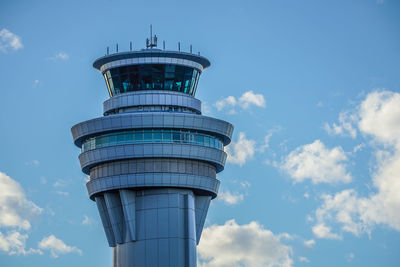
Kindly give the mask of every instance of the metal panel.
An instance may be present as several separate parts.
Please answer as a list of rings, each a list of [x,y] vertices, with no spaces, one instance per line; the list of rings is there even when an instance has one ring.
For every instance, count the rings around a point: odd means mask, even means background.
[[[110,247],[114,247],[116,244],[114,233],[113,234],[111,223],[109,216],[104,198],[105,197],[100,196],[96,196],[95,199],[99,212],[100,216],[107,239]]]
[[[120,195],[123,211],[124,218],[126,229],[127,234],[125,240],[125,242],[134,241],[136,240],[136,204],[135,206],[136,198],[136,192],[131,190],[120,190]]]
[[[130,113],[111,115],[83,122],[75,125],[71,130],[75,144],[79,147],[81,146],[82,140],[90,136],[106,132],[128,129],[159,128],[166,128],[183,129],[199,131],[209,133],[213,135],[219,136],[223,139],[224,145],[228,145],[231,141],[233,127],[230,123],[213,118],[195,114],[184,114],[164,112],[145,112],[141,113]],[[85,132],[81,129],[98,120],[103,121],[103,127],[100,131],[94,127]],[[152,116],[158,116],[162,118],[162,120],[153,121]],[[127,124],[122,125],[121,118],[126,117],[130,119],[123,121]]]
[[[113,231],[116,243],[121,244],[125,242],[126,229],[125,228],[125,222],[123,214],[121,201],[118,193],[110,192],[106,192],[105,194],[104,192],[104,197],[111,224],[112,230]]]

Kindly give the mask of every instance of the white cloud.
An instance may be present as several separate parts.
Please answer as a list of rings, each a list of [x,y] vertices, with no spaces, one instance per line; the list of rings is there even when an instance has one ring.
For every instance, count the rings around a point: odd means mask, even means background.
[[[398,93],[387,91],[382,91],[380,92],[373,92],[369,94],[359,107],[359,115],[360,119],[358,123],[359,130],[366,134],[372,136],[375,140],[384,144],[385,145],[395,146],[399,151],[400,149],[400,94]]]
[[[311,240],[305,240],[303,244],[308,248],[312,248],[315,244],[316,243],[314,239],[309,239]]]
[[[258,149],[261,153],[265,151],[265,150],[269,148],[270,137],[271,138],[273,134],[274,133],[270,132],[264,137],[264,144],[260,146],[260,148]]]
[[[86,215],[84,215],[84,218],[82,222],[83,225],[91,225],[93,223],[93,219],[90,218]]]
[[[220,100],[215,103],[215,105],[218,111],[220,111],[226,109],[228,114],[235,114],[236,112],[235,107],[238,106],[242,108],[243,109],[247,109],[251,106],[255,106],[263,108],[267,107],[266,106],[266,102],[264,96],[261,94],[256,94],[252,91],[248,91],[244,93],[237,99],[233,96],[229,96]]]
[[[265,108],[266,104],[266,102],[264,96],[261,94],[254,94],[253,91],[247,91],[240,97],[238,102],[241,107],[245,109],[249,108],[252,105],[259,107]]]
[[[298,258],[299,262],[309,263],[310,261],[309,262],[308,258],[301,256],[299,257]]]
[[[69,59],[69,55],[67,53],[60,51],[62,52],[57,52],[53,57],[47,58],[52,61],[57,61],[62,60],[60,61],[65,61]]]
[[[358,236],[364,233],[370,234],[374,227],[379,224],[387,225],[395,230],[400,231],[400,158],[400,94],[387,91],[369,93],[359,106],[357,115],[359,119],[357,123],[359,129],[362,134],[367,137],[371,137],[376,148],[375,154],[376,162],[373,167],[372,180],[375,191],[367,196],[362,197],[353,189],[347,189],[332,195],[322,195],[323,203],[316,211],[317,225],[339,224],[342,231],[351,233]],[[325,236],[316,234],[320,237]]]
[[[339,124],[333,123],[333,125],[331,126],[325,122],[324,127],[328,134],[333,135],[349,136],[353,139],[357,137],[357,131],[355,127],[354,129],[354,123],[357,119],[357,117],[355,114],[348,112],[343,112],[339,114]]]
[[[244,195],[236,192],[235,193],[231,192],[228,190],[224,191],[222,191],[218,193],[218,199],[230,205],[234,205],[240,202],[244,199]]]
[[[346,258],[348,262],[349,262],[353,261],[355,257],[354,253],[350,253],[346,255]]]
[[[303,194],[304,198],[309,199],[310,196],[308,192],[306,192]]]
[[[359,151],[363,151],[362,150],[366,145],[364,143],[360,143],[362,144],[356,145],[353,149],[353,153],[355,153]]]
[[[244,189],[249,188],[251,185],[251,183],[246,180],[240,182],[240,186]]]
[[[226,147],[225,148],[225,152],[226,152],[228,156],[227,158],[227,162],[240,165],[241,166],[246,163],[247,160],[252,158],[254,154],[255,150],[255,141],[250,139],[246,139],[245,133],[244,132],[240,132],[239,134],[239,138],[237,142],[232,141],[230,145]]]
[[[81,255],[82,255],[82,251],[78,248],[73,246],[69,246],[65,244],[62,240],[57,238],[53,235],[49,235],[51,236],[45,237],[38,243],[38,247],[43,250],[50,250],[51,256],[55,258],[57,258],[60,254],[64,254],[75,253]]]
[[[8,234],[4,235],[0,231],[0,250],[5,252],[9,254],[10,255],[19,255],[38,254],[42,254],[42,253],[39,249],[35,249],[31,248],[27,250],[26,249],[26,241],[28,237],[28,235],[26,234],[22,234],[19,232],[15,230],[8,232]]]
[[[212,112],[211,108],[207,102],[205,101],[201,103],[201,111],[203,115],[208,116],[212,114]]]
[[[54,193],[62,196],[68,196],[69,194],[69,192],[63,191],[54,191]]]
[[[263,152],[267,149],[269,148],[270,144],[270,140],[273,134],[274,134],[282,130],[282,127],[280,126],[276,126],[269,130],[264,138],[264,142],[258,149],[258,151],[262,153]]]
[[[64,180],[60,179],[59,179],[53,183],[53,187],[57,188],[64,187],[66,186],[66,182]]]
[[[318,224],[314,226],[313,226],[312,230],[315,236],[319,237],[317,238],[335,239],[341,239],[341,237],[337,234],[331,232],[331,228],[323,224]]]
[[[249,224],[239,225],[233,220],[229,220],[223,225],[213,225],[204,229],[200,243],[197,249],[199,258],[199,267],[225,267],[254,266],[261,266],[272,267],[274,266],[289,267],[293,265],[292,252],[292,247],[282,244],[280,235],[276,235],[264,228],[258,222],[250,222]]]
[[[347,183],[351,181],[352,177],[346,170],[346,162],[348,159],[345,153],[341,147],[335,147],[331,149],[325,147],[325,145],[319,140],[317,140],[312,143],[297,148],[286,157],[281,165],[281,169],[288,173],[295,182],[302,182],[306,179],[310,179],[314,184],[323,183],[337,183],[342,182]]]
[[[26,230],[30,229],[31,225],[29,220],[33,218],[42,213],[42,209],[32,202],[27,199],[23,190],[19,183],[0,171],[0,227],[15,227]]]
[[[220,111],[227,107],[232,107],[236,106],[237,102],[235,97],[231,96],[229,96],[221,100],[216,102],[215,105],[218,110],[219,111]]]
[[[22,230],[28,230],[32,227],[30,221],[40,214],[44,211],[34,203],[28,200],[20,184],[4,173],[0,172],[0,229],[10,228],[5,235],[4,232],[0,231],[0,250],[12,255],[24,255],[36,253],[42,254],[40,250],[31,249],[26,249],[26,240],[28,239],[28,235],[20,232]]]
[[[3,28],[4,29],[0,30],[0,51],[7,53],[9,49],[16,50],[22,49],[23,47],[23,45],[19,36],[11,32],[7,29]]]

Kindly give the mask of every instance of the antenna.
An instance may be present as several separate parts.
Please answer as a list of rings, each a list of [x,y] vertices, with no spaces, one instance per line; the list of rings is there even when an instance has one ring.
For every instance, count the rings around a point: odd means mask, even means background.
[[[130,41],[130,51],[132,51],[132,41]]]
[[[153,38],[152,31],[152,24],[150,24],[150,40],[148,37],[146,40],[146,49],[153,49],[151,48],[157,47],[157,39],[158,39],[156,35],[155,34]]]
[[[116,51],[118,54],[118,42],[116,45]]]
[[[107,55],[109,55],[109,47],[107,45]]]
[[[178,51],[180,51],[180,42],[178,42]]]
[[[165,50],[165,41],[163,41],[163,50]]]
[[[192,45],[190,45],[190,53],[192,53]]]

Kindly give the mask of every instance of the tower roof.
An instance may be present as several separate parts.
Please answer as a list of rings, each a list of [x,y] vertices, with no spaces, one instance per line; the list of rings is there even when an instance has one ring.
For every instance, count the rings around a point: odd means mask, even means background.
[[[150,58],[154,57],[159,58],[167,58],[184,59],[195,62],[201,65],[204,69],[210,66],[210,61],[206,58],[202,56],[197,55],[190,53],[174,51],[168,51],[157,49],[144,49],[139,51],[133,51],[117,53],[98,58],[93,64],[93,67],[100,70],[102,66],[108,63],[115,61],[127,59],[142,58]]]

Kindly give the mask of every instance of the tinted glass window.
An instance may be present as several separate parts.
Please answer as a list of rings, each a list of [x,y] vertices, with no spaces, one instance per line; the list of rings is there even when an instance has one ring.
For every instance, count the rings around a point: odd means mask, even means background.
[[[217,137],[202,133],[184,130],[168,129],[147,129],[145,130],[130,130],[111,133],[90,138],[84,141],[82,145],[82,152],[94,149],[111,146],[139,143],[156,143],[160,142],[167,143],[174,143],[198,145],[220,149],[223,150],[223,145],[222,140]]]
[[[196,90],[196,86],[198,82],[199,71],[190,67],[167,64],[142,64],[144,65],[125,66],[111,69],[105,72],[104,75],[107,87],[111,96],[127,92],[142,90],[168,90],[182,92],[187,94],[194,95]]]

